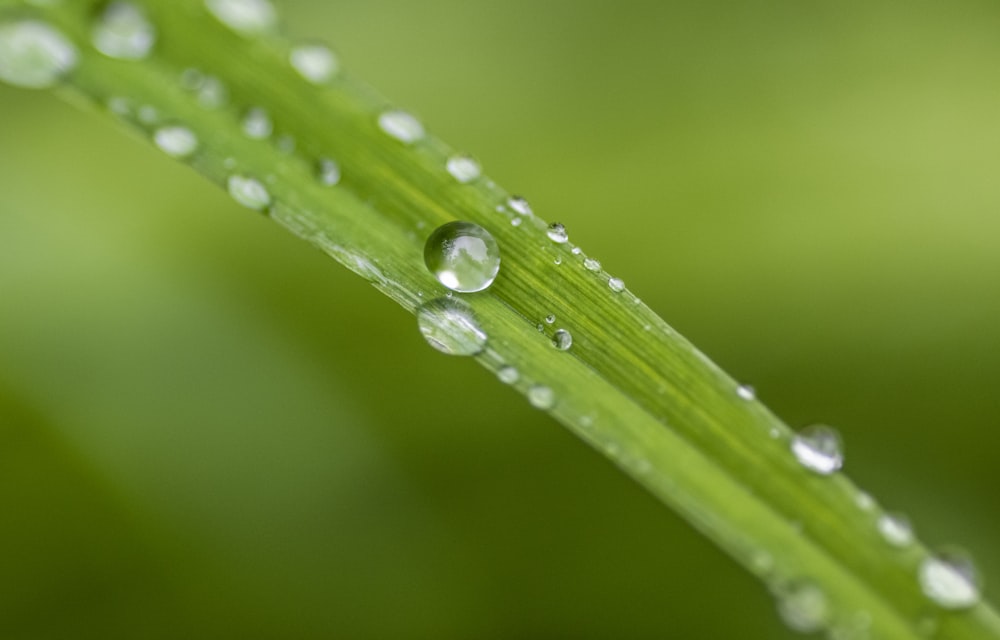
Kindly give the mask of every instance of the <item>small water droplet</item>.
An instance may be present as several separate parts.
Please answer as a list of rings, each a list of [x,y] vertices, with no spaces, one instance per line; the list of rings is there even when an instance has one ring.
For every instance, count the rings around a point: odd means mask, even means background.
[[[560,329],[553,334],[552,343],[555,348],[561,351],[566,351],[572,346],[573,340],[571,333],[568,330]]]
[[[571,253],[574,255],[579,255],[583,252],[582,251],[579,247],[575,246],[571,249]]]
[[[625,290],[625,285],[622,279],[613,277],[609,279],[608,284],[609,288],[614,292],[619,293]]]
[[[142,124],[151,125],[156,123],[159,118],[159,113],[157,109],[151,105],[142,105],[138,111],[138,119]]]
[[[806,581],[797,581],[786,585],[777,592],[777,606],[779,615],[785,624],[792,630],[803,633],[811,633],[824,629],[828,624],[830,613],[828,601],[822,589],[814,583]]]
[[[167,126],[157,129],[154,135],[154,142],[156,146],[168,155],[175,158],[182,158],[191,155],[196,149],[198,145],[198,141],[197,137],[191,130],[186,127],[180,126]]]
[[[562,264],[562,258],[558,256],[554,258],[554,261],[553,261],[556,266],[558,266]]]
[[[206,76],[201,83],[197,91],[197,99],[200,106],[209,109],[216,109],[225,105],[228,100],[228,91],[226,87],[219,78],[212,76]]]
[[[442,297],[430,301],[420,306],[417,312],[418,325],[421,333],[427,342],[435,349],[449,355],[470,356],[478,354],[484,350],[487,340],[487,334],[480,326],[470,306],[462,300]]]
[[[218,20],[234,31],[246,36],[259,34],[271,29],[277,23],[277,13],[269,0],[205,0],[206,7]]]
[[[424,258],[426,266],[442,284],[452,290],[464,293],[482,291],[491,285],[499,272],[500,264],[500,252],[498,244],[491,234],[480,226],[470,222],[455,221],[444,224],[431,233],[425,245]]]
[[[552,389],[544,385],[537,384],[530,387],[527,392],[527,396],[530,404],[534,407],[543,410],[551,410],[555,405],[555,394]]]
[[[561,244],[568,242],[568,235],[563,224],[557,222],[549,225],[547,232],[549,239],[556,243]]]
[[[813,425],[803,429],[796,434],[791,443],[791,451],[802,466],[821,475],[828,475],[840,469],[843,464],[842,442],[838,432],[830,427],[823,425]]]
[[[303,44],[292,48],[289,55],[289,61],[293,68],[304,78],[314,84],[322,84],[328,82],[337,72],[339,68],[339,62],[335,54],[327,46],[320,44]]]
[[[894,547],[905,547],[911,544],[914,539],[914,535],[911,523],[905,515],[897,513],[885,513],[880,516],[877,521],[877,528],[884,540]]]
[[[755,400],[756,396],[756,392],[754,387],[750,385],[746,384],[742,384],[737,387],[737,393],[738,397],[742,399],[747,401],[751,401]]]
[[[481,176],[481,167],[479,163],[471,157],[463,154],[451,156],[447,161],[446,168],[451,176],[460,183],[465,184],[472,182]]]
[[[513,195],[507,201],[508,206],[516,213],[520,215],[531,216],[533,212],[527,200],[521,196]]]
[[[109,98],[107,105],[110,111],[117,116],[122,117],[128,116],[132,110],[128,99],[120,96]]]
[[[423,125],[413,115],[401,110],[389,110],[379,115],[378,124],[382,131],[391,137],[405,144],[412,144],[424,138],[425,132]]]
[[[511,225],[515,227],[517,227],[521,226],[522,222],[522,218],[518,218],[514,217],[516,218],[511,219]]]
[[[32,20],[23,20],[0,24],[0,80],[19,87],[28,88],[44,88],[53,86],[66,74],[75,68],[78,60],[77,50],[63,34],[44,22]]]
[[[583,263],[585,268],[589,271],[596,272],[600,271],[601,267],[601,263],[597,260],[592,258],[586,258]]]
[[[925,595],[940,607],[952,610],[969,608],[978,603],[980,597],[977,572],[969,557],[959,551],[951,550],[926,558],[921,564],[918,572],[919,582]]]
[[[875,500],[868,492],[860,491],[855,498],[855,502],[858,507],[864,511],[872,511],[875,507]]]
[[[335,160],[325,158],[320,160],[318,164],[318,178],[321,184],[328,186],[333,186],[339,183],[341,178],[341,173],[339,165]]]
[[[268,206],[271,201],[271,197],[267,189],[262,183],[255,179],[247,176],[239,175],[234,175],[229,177],[227,184],[229,194],[238,203],[248,208],[256,210],[261,210]]]
[[[139,60],[148,56],[156,40],[156,31],[143,10],[130,3],[124,2],[112,2],[103,12],[95,24],[92,33],[92,43],[99,52],[111,58],[127,60]]]
[[[244,132],[249,138],[259,140],[268,138],[271,134],[273,130],[273,123],[267,111],[259,107],[254,107],[247,111],[242,122],[242,128]]]
[[[497,376],[500,381],[506,384],[514,384],[520,379],[520,375],[517,369],[512,366],[508,365],[500,368],[497,372]]]
[[[769,431],[769,435],[772,439],[776,439],[780,438],[781,434],[780,430],[776,427],[772,427]]]
[[[544,319],[546,323],[551,324],[555,323],[556,317],[554,314],[547,314]]]

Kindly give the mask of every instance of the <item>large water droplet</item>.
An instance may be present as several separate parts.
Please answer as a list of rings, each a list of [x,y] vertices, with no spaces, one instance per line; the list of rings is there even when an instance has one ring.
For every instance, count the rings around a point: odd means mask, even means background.
[[[946,609],[962,609],[971,607],[978,603],[980,597],[977,574],[974,566],[968,557],[958,551],[948,551],[926,558],[920,565],[918,575],[920,585],[925,595],[939,606]]]
[[[232,198],[238,203],[250,209],[261,210],[268,206],[271,201],[271,197],[265,186],[257,180],[248,176],[238,175],[234,175],[229,178],[227,183],[228,191]]]
[[[785,624],[792,630],[803,633],[811,633],[821,630],[827,626],[830,615],[829,604],[825,595],[821,588],[812,582],[804,581],[797,581],[783,587],[777,594],[777,607],[779,615]]]
[[[561,351],[565,351],[571,348],[573,341],[572,335],[568,330],[560,329],[553,334],[552,343],[555,348]]]
[[[568,239],[568,235],[564,225],[557,222],[549,225],[547,232],[549,239],[559,244],[567,243]]]
[[[450,355],[471,356],[482,352],[487,342],[487,335],[479,325],[471,308],[464,301],[453,298],[438,298],[420,306],[417,312],[418,324],[422,335],[433,348]]]
[[[206,7],[218,20],[234,31],[247,36],[259,34],[271,29],[277,23],[277,14],[270,0],[205,0]]]
[[[756,397],[756,391],[754,387],[750,385],[746,384],[742,384],[737,387],[737,394],[739,398],[748,401],[753,401]]]
[[[106,56],[117,59],[134,60],[144,59],[150,52],[156,40],[156,31],[143,10],[130,3],[124,2],[112,2],[104,11],[93,27],[92,41],[95,48]]]
[[[406,144],[412,144],[422,139],[425,135],[424,126],[412,115],[402,110],[389,110],[379,115],[378,124],[384,133]]]
[[[335,75],[339,68],[339,63],[335,54],[327,46],[320,44],[304,44],[292,48],[289,55],[289,60],[294,69],[304,78],[313,84],[321,84],[327,82]]]
[[[533,407],[544,410],[551,410],[555,405],[555,394],[552,389],[544,385],[537,384],[530,387],[527,392],[528,401]]]
[[[497,370],[497,376],[500,381],[506,384],[514,384],[519,380],[520,376],[518,371],[514,366],[506,365]]]
[[[424,251],[425,265],[443,285],[457,292],[474,292],[484,290],[492,284],[498,273],[500,266],[500,252],[498,244],[491,234],[480,226],[470,222],[455,221],[443,225],[435,230],[428,239]]]
[[[452,156],[447,160],[446,169],[451,176],[460,183],[465,184],[472,182],[481,176],[481,167],[477,161],[467,155],[461,154]]]
[[[613,292],[618,293],[624,291],[625,285],[622,279],[614,277],[610,277],[608,282],[608,286]]]
[[[805,428],[796,434],[791,443],[791,451],[802,466],[821,475],[828,475],[840,469],[843,464],[842,442],[838,432],[830,427],[823,425],[814,425]]]
[[[586,258],[584,261],[584,266],[588,271],[597,272],[601,270],[601,264],[598,260],[591,258]]]
[[[905,547],[911,544],[914,539],[914,535],[911,523],[905,515],[897,513],[885,513],[879,517],[876,524],[879,532],[886,541],[891,545],[897,547]]]
[[[198,145],[198,140],[196,135],[188,128],[181,126],[169,126],[158,129],[154,134],[154,141],[157,147],[170,156],[176,158],[182,158],[188,156],[194,152]]]
[[[77,50],[70,41],[57,30],[43,22],[31,20],[24,20],[0,24],[0,80],[16,86],[27,88],[44,88],[52,86],[63,76],[76,66],[78,58]]]
[[[267,111],[260,107],[256,107],[248,110],[242,122],[242,128],[245,134],[250,138],[259,140],[268,138],[273,131],[273,123]]]
[[[528,202],[524,197],[515,195],[510,197],[507,202],[507,203],[511,210],[520,215],[530,216],[534,214]]]

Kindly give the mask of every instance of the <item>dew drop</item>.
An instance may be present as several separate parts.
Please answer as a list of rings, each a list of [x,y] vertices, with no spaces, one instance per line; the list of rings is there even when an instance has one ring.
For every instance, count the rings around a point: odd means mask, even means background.
[[[625,290],[625,285],[622,279],[613,277],[609,279],[608,284],[609,288],[614,292],[619,293]]]
[[[197,91],[197,99],[199,104],[203,107],[209,109],[216,109],[225,105],[228,100],[228,91],[226,87],[219,78],[212,76],[206,76],[201,83]]]
[[[78,58],[77,50],[69,40],[60,32],[43,22],[32,20],[23,20],[0,24],[0,80],[19,87],[28,88],[46,88],[54,85],[77,65]]]
[[[556,316],[553,314],[547,314],[544,319],[547,324],[552,324],[556,321]]]
[[[868,493],[860,490],[855,499],[856,504],[862,511],[872,511],[875,507],[875,499]]]
[[[331,159],[324,158],[319,161],[318,166],[318,178],[321,184],[328,186],[333,186],[339,183],[341,178],[341,171],[338,163]]]
[[[421,333],[430,346],[448,355],[471,356],[482,352],[487,342],[487,335],[479,325],[470,306],[463,301],[453,298],[437,298],[420,306],[417,312],[418,325]]]
[[[168,155],[175,158],[182,158],[191,155],[196,149],[198,145],[198,140],[196,135],[188,128],[181,126],[168,126],[157,129],[154,135],[154,142],[158,148]]]
[[[560,329],[553,334],[552,343],[555,348],[561,351],[566,351],[572,346],[573,340],[571,333],[568,330]]]
[[[531,216],[533,212],[527,200],[521,196],[513,195],[506,201],[511,210],[520,215]]]
[[[92,33],[92,43],[99,52],[111,58],[127,60],[139,60],[148,56],[156,41],[156,31],[143,10],[127,2],[112,2],[104,11],[95,24]]]
[[[914,539],[914,535],[911,523],[905,515],[897,513],[885,513],[879,517],[876,524],[879,532],[887,543],[895,547],[906,547],[912,543]]]
[[[513,218],[511,221],[511,225],[515,227],[517,227],[521,226],[522,222],[522,218]]]
[[[746,384],[742,384],[737,387],[737,396],[741,399],[747,401],[751,401],[755,400],[756,396],[756,392],[754,387],[750,385]]]
[[[159,118],[159,113],[157,109],[151,105],[144,105],[139,108],[137,116],[140,122],[147,125],[153,125]]]
[[[107,105],[108,109],[114,114],[120,117],[124,117],[128,115],[131,109],[129,101],[127,98],[117,96],[109,99]]]
[[[828,623],[830,615],[829,606],[826,596],[820,587],[811,582],[805,581],[798,581],[785,586],[777,593],[777,607],[780,618],[792,630],[803,633],[811,633],[824,629]]]
[[[980,597],[977,572],[971,561],[965,554],[955,551],[948,551],[926,558],[919,567],[918,576],[922,591],[931,600],[942,608],[954,610],[972,607],[978,602]]]
[[[562,258],[559,256],[558,256],[553,259],[554,264],[558,266],[562,264]]]
[[[813,425],[803,429],[796,434],[791,443],[791,451],[800,464],[811,471],[823,475],[828,475],[840,469],[843,464],[842,442],[838,432],[830,427],[823,425]]]
[[[271,29],[277,23],[277,14],[270,0],[206,0],[206,7],[219,21],[234,31],[246,36],[259,34]]]
[[[561,244],[568,242],[568,235],[563,224],[557,222],[549,225],[547,232],[549,239],[556,243]]]
[[[261,210],[268,206],[271,201],[271,197],[265,186],[257,180],[248,176],[238,175],[234,175],[229,177],[227,184],[228,192],[235,201],[241,205],[254,210]]]
[[[470,222],[455,221],[444,224],[431,233],[425,245],[424,258],[426,266],[442,285],[457,292],[475,292],[483,290],[491,285],[499,272],[500,264],[500,252],[498,244],[491,234],[480,226]]]
[[[497,372],[497,376],[500,381],[506,384],[514,384],[520,379],[520,375],[517,369],[512,366],[508,365],[500,368]]]
[[[259,107],[254,107],[247,111],[242,122],[242,128],[245,134],[251,139],[260,140],[268,138],[271,134],[273,130],[273,123],[267,111]]]
[[[477,161],[467,155],[461,154],[452,156],[447,160],[446,167],[449,174],[461,184],[466,184],[475,180],[481,176],[481,167]]]
[[[600,271],[601,267],[601,263],[597,260],[592,258],[586,258],[583,263],[585,268],[589,271],[596,272]]]
[[[582,251],[579,247],[574,246],[571,250],[572,255],[579,255],[583,252]]]
[[[379,115],[378,124],[382,131],[391,137],[405,144],[412,144],[424,138],[425,132],[423,125],[413,115],[401,110],[389,110]]]
[[[337,72],[339,68],[339,62],[335,54],[327,46],[320,44],[304,44],[292,48],[289,55],[289,61],[293,68],[304,78],[314,84],[322,84],[329,81]]]
[[[551,410],[555,405],[555,394],[552,389],[544,385],[537,384],[532,386],[527,390],[527,395],[529,402],[533,407],[544,410]]]

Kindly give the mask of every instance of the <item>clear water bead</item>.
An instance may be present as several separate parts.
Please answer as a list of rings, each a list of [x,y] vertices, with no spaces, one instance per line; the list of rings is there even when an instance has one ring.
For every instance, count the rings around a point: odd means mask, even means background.
[[[533,407],[544,410],[552,409],[555,405],[555,394],[552,389],[544,385],[537,384],[532,386],[527,390],[527,395],[529,402]]]
[[[586,258],[583,263],[585,268],[589,271],[596,272],[600,271],[601,267],[601,263],[597,260],[592,258]]]
[[[78,59],[77,50],[63,34],[44,22],[32,20],[23,20],[0,24],[0,81],[24,88],[44,88],[52,86],[76,66]]]
[[[514,366],[507,365],[500,368],[497,372],[497,376],[500,381],[506,384],[514,384],[519,380],[520,376],[519,372]]]
[[[191,130],[186,127],[180,126],[166,126],[156,130],[154,134],[154,142],[158,148],[168,155],[175,158],[182,158],[191,155],[196,149],[198,145],[198,141],[197,137]]]
[[[208,10],[221,22],[234,31],[247,36],[260,34],[273,28],[277,21],[277,14],[270,0],[206,0],[205,4]]]
[[[450,156],[446,163],[446,168],[449,174],[457,181],[462,184],[470,183],[480,177],[482,172],[480,164],[476,160],[469,156],[464,154]]]
[[[338,163],[331,159],[321,159],[318,164],[318,178],[321,184],[328,186],[333,186],[339,183],[341,178],[341,171]]]
[[[568,330],[560,329],[553,334],[552,343],[555,348],[561,351],[565,351],[571,348],[573,341],[572,335]]]
[[[789,628],[800,633],[812,633],[824,629],[828,624],[830,616],[829,604],[825,594],[820,587],[809,581],[797,581],[783,587],[777,594],[777,608],[780,617]]]
[[[750,385],[746,384],[742,384],[737,387],[737,396],[741,399],[748,401],[753,401],[756,397],[756,392],[754,387]]]
[[[247,111],[242,122],[242,128],[244,132],[249,138],[257,140],[265,139],[269,137],[273,131],[273,123],[267,111],[262,108],[254,107]]]
[[[516,218],[516,217],[512,219],[511,220],[511,225],[515,227],[517,227],[521,226],[523,222],[521,218]]]
[[[914,535],[911,523],[905,515],[897,513],[884,513],[878,519],[876,525],[879,532],[886,542],[895,547],[905,547],[911,544],[914,539]]]
[[[449,355],[470,356],[483,352],[487,341],[487,335],[479,325],[470,306],[462,300],[444,297],[433,300],[422,305],[417,312],[418,325],[421,333],[430,346],[441,352]]]
[[[304,78],[314,84],[321,84],[330,80],[337,72],[339,68],[339,62],[335,54],[327,46],[320,44],[304,44],[292,48],[289,55],[289,61],[293,68]]]
[[[378,115],[378,125],[383,132],[405,144],[412,144],[424,138],[425,132],[423,125],[413,115],[401,110],[390,110]]]
[[[227,184],[228,192],[235,201],[241,205],[254,210],[261,210],[268,206],[271,202],[271,197],[265,186],[257,180],[248,176],[238,175],[234,175],[228,178]]]
[[[977,573],[970,559],[962,553],[955,551],[948,551],[926,558],[921,564],[918,571],[918,578],[923,593],[940,607],[953,610],[969,608],[978,603],[980,596]]]
[[[510,197],[507,201],[507,203],[511,210],[520,215],[531,216],[533,212],[528,202],[524,197],[515,195]]]
[[[614,277],[609,279],[608,284],[609,288],[614,292],[619,293],[625,290],[625,285],[622,279]]]
[[[843,464],[842,442],[838,432],[830,427],[823,425],[815,425],[804,428],[796,434],[791,443],[791,451],[800,464],[806,468],[821,475],[828,475],[840,469]]]
[[[554,242],[560,244],[566,243],[568,240],[568,235],[564,225],[557,222],[549,225],[547,232],[548,238]]]
[[[214,76],[206,76],[202,81],[197,89],[197,99],[200,106],[209,109],[216,109],[222,107],[227,103],[229,96],[228,90],[221,80]]]
[[[426,266],[441,284],[452,290],[465,293],[484,290],[492,284],[498,274],[500,266],[500,251],[497,242],[489,232],[480,226],[470,222],[455,221],[447,223],[437,228],[429,237],[425,245],[424,258]]]
[[[547,314],[544,319],[547,324],[552,324],[556,321],[556,316],[553,314]]]
[[[156,30],[142,9],[128,2],[112,2],[104,11],[95,24],[92,33],[92,43],[99,52],[111,58],[127,60],[139,60],[148,56],[156,42]]]

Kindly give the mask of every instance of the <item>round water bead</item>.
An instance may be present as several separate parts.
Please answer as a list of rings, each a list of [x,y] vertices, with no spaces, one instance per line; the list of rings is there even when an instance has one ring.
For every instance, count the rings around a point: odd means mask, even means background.
[[[151,52],[156,40],[156,31],[141,8],[125,2],[114,2],[108,6],[95,24],[92,34],[92,41],[95,48],[108,57],[126,60],[137,60],[145,58]]]
[[[793,439],[791,443],[791,451],[800,464],[806,468],[821,475],[828,475],[840,469],[843,464],[843,453],[842,442],[838,432],[833,428],[823,425],[814,425],[802,429]]]
[[[823,629],[827,626],[830,616],[829,604],[825,594],[820,587],[809,581],[795,581],[783,587],[777,594],[777,605],[779,615],[785,624],[792,630],[803,633],[812,633]]]
[[[491,234],[480,226],[470,222],[454,221],[438,227],[427,240],[424,251],[424,258],[426,266],[443,285],[457,292],[476,292],[488,288],[496,278],[500,265],[500,253],[498,244]]]
[[[449,355],[471,356],[482,352],[487,342],[487,335],[479,325],[470,306],[460,299],[443,297],[428,302],[420,306],[417,312],[418,325],[421,333],[427,342],[435,349]]]
[[[56,84],[60,78],[76,66],[78,59],[77,50],[63,34],[44,22],[32,20],[25,20],[0,24],[0,81],[24,88],[45,88]]]
[[[552,343],[555,348],[561,351],[565,351],[571,348],[573,341],[572,335],[568,330],[560,329],[553,334]]]
[[[954,610],[969,608],[978,603],[980,596],[978,578],[975,568],[968,556],[958,551],[949,550],[927,558],[920,564],[918,576],[921,588],[925,595],[942,608]]]

